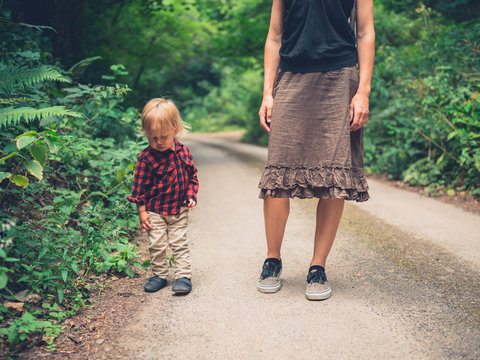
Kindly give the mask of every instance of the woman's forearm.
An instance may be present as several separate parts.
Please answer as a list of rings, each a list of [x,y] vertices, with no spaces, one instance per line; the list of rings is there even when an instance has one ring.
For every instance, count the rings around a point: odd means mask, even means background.
[[[267,38],[265,46],[264,63],[264,85],[263,96],[272,96],[274,83],[276,75],[278,70],[280,60],[279,51],[281,46],[281,42],[274,39]]]
[[[263,96],[272,96],[275,78],[278,70],[280,59],[279,52],[281,45],[281,41],[283,29],[284,5],[282,0],[273,0],[270,25],[265,45],[264,62],[264,87]]]
[[[373,0],[357,0],[357,46],[360,75],[360,79],[358,91],[368,95],[370,94],[371,82],[373,71],[375,51],[375,35],[373,17]]]
[[[371,81],[373,73],[374,60],[375,48],[375,36],[374,32],[365,35],[357,40],[360,76],[359,91],[370,94],[371,85]]]

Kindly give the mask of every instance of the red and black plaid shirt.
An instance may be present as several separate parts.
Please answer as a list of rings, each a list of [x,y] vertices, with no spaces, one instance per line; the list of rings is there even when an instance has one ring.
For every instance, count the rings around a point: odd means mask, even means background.
[[[146,205],[146,210],[157,213],[167,215],[179,214],[182,206],[186,206],[190,198],[197,202],[198,182],[197,173],[190,150],[174,138],[175,150],[169,150],[162,152],[156,150],[149,146],[143,150],[139,155],[135,171],[132,196],[127,196],[128,200],[139,205]]]

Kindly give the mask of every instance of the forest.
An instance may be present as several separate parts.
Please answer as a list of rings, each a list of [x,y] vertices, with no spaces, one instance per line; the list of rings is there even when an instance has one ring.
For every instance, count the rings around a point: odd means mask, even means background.
[[[194,132],[245,131],[244,141],[264,145],[269,141],[258,123],[258,111],[262,98],[263,74],[263,48],[269,24],[271,0],[78,0],[0,0],[0,297],[0,352],[13,356],[26,347],[41,343],[53,350],[64,320],[91,304],[92,294],[97,294],[110,274],[134,277],[134,268],[149,267],[149,262],[139,262],[134,240],[138,225],[136,210],[126,199],[131,190],[134,166],[138,152],[148,144],[140,132],[139,111],[149,98],[161,96],[173,98]],[[368,173],[385,175],[413,186],[421,186],[430,196],[462,194],[480,199],[480,3],[476,0],[375,0],[376,59],[370,101],[370,117],[365,129],[365,164]]]

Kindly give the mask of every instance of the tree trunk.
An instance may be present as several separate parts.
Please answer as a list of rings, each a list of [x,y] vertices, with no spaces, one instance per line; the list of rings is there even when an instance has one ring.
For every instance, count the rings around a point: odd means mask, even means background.
[[[142,60],[141,65],[134,80],[133,89],[135,89],[137,88],[140,81],[141,76],[145,68],[145,60],[148,56],[153,45],[158,35],[154,35],[150,40],[146,50],[144,56],[142,56]]]
[[[113,28],[117,22],[120,14],[125,4],[125,0],[121,0],[121,1],[118,6],[114,16],[110,24],[110,28]]]
[[[68,66],[80,60],[83,55],[83,40],[84,18],[85,0],[78,0],[74,1],[66,0],[60,0],[57,2],[56,15],[56,23],[57,37],[54,48],[54,54],[62,59],[64,64]]]

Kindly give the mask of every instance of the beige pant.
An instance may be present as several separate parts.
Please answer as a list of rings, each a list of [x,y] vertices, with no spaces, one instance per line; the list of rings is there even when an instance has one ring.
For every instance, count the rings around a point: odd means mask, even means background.
[[[191,279],[191,269],[190,254],[188,246],[187,230],[188,224],[188,217],[189,209],[185,207],[179,215],[163,215],[152,212],[148,212],[153,229],[148,231],[149,245],[149,249],[153,274],[165,279],[168,274],[168,265],[166,255],[168,245],[170,245],[176,263],[175,275],[176,279],[184,277]]]

